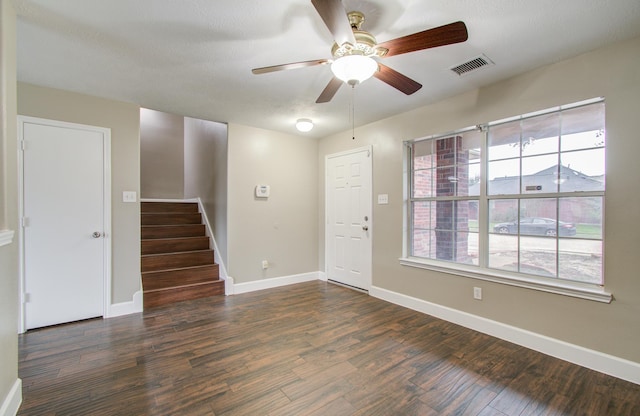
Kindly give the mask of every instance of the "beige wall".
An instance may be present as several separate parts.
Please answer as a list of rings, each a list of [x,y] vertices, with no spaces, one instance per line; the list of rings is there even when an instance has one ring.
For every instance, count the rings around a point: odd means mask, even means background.
[[[320,268],[324,269],[324,159],[325,155],[368,144],[373,144],[373,164],[374,202],[377,194],[389,194],[389,205],[374,205],[373,221],[373,282],[375,286],[476,315],[640,363],[640,281],[637,270],[640,247],[640,194],[636,192],[640,174],[640,146],[637,123],[640,106],[640,42],[639,38],[538,69],[512,79],[356,129],[355,142],[347,132],[322,139],[319,145]],[[402,140],[418,138],[590,98],[599,96],[606,97],[607,149],[607,177],[605,230],[605,288],[613,293],[615,300],[610,304],[606,304],[487,282],[431,271],[401,266],[397,260],[402,254],[403,196]],[[483,302],[472,300],[472,286],[483,286]]]
[[[286,276],[317,271],[318,235],[318,167],[317,142],[297,136],[237,125],[229,124],[228,172],[228,269],[229,275],[235,279],[235,284],[269,278]],[[255,198],[255,188],[257,184],[271,185],[271,196],[267,199]],[[272,266],[262,271],[261,260],[268,260]]]
[[[140,260],[140,210],[139,203],[122,203],[122,191],[135,191],[140,195],[139,132],[139,106],[132,104],[108,100],[60,90],[18,83],[18,114],[23,115],[110,128],[111,132],[112,240],[112,303],[131,302],[134,293],[141,289]]]
[[[180,199],[184,198],[184,117],[176,115],[143,108],[140,112],[140,193],[142,198],[159,198]]]
[[[228,133],[226,124],[184,117],[184,182],[185,198],[200,198],[203,204],[215,238],[223,264],[227,265],[227,153]]]
[[[16,231],[13,241],[10,245],[0,246],[0,407],[8,400],[10,391],[18,379],[18,326],[19,296],[18,281],[18,245],[17,241],[18,219],[17,170],[16,146],[17,140],[16,105],[16,33],[15,28],[16,16],[9,0],[0,0],[0,97],[1,101],[0,112],[2,127],[0,138],[0,185],[0,229],[10,229]]]

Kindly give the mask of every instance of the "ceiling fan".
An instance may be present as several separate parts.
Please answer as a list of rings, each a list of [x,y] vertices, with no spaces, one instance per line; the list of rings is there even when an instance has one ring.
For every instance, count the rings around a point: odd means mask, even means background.
[[[353,86],[373,76],[407,95],[413,94],[421,88],[421,84],[381,63],[377,59],[466,41],[468,37],[466,25],[460,21],[405,36],[378,44],[374,36],[360,28],[365,19],[364,15],[359,11],[346,12],[340,0],[310,0],[336,41],[332,48],[332,59],[319,59],[252,69],[253,74],[263,74],[278,71],[330,64],[334,76],[315,102],[324,103],[330,101],[344,82]]]

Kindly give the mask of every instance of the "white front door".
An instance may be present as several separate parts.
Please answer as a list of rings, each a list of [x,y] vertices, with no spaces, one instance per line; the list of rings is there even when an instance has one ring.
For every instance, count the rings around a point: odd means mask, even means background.
[[[326,157],[326,259],[327,279],[365,290],[370,290],[371,280],[372,246],[371,242],[372,226],[372,148],[365,148]]]
[[[105,293],[108,281],[107,264],[109,238],[105,237],[109,227],[105,197],[109,181],[104,179],[108,168],[109,130],[25,117],[19,117],[19,127],[22,144],[21,174],[22,218],[23,330],[100,316],[105,313]]]

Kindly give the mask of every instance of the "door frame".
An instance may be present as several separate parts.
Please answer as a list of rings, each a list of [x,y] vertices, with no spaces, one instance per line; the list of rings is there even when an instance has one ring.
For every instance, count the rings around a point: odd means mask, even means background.
[[[369,152],[369,161],[368,172],[370,180],[367,200],[369,203],[369,211],[371,214],[368,245],[369,257],[367,284],[365,290],[370,291],[372,286],[373,264],[373,238],[375,229],[374,224],[373,201],[373,149],[372,145],[360,147],[336,153],[325,155],[325,190],[324,194],[325,198],[325,216],[324,220],[325,236],[324,246],[325,252],[325,275],[327,280],[329,280],[328,270],[329,262],[329,202],[329,183],[328,179],[329,169],[328,170],[329,159],[345,156],[365,151]]]
[[[24,215],[24,129],[25,124],[37,124],[46,126],[89,131],[102,134],[103,140],[103,228],[104,232],[103,245],[103,258],[104,258],[102,275],[103,285],[103,294],[102,317],[108,316],[108,311],[111,301],[111,288],[112,284],[111,267],[111,205],[112,201],[111,194],[111,129],[102,127],[60,121],[35,117],[18,115],[18,174],[19,230],[19,324],[18,330],[20,334],[26,332],[26,324],[25,289],[26,285],[25,276],[25,248],[23,219]]]

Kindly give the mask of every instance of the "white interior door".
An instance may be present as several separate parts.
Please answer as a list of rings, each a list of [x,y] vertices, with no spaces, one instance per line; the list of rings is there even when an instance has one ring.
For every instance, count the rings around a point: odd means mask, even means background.
[[[21,117],[19,125],[23,142],[21,187],[23,224],[22,235],[23,298],[24,326],[28,329],[102,316],[105,310],[106,258],[108,240],[104,237],[109,228],[105,222],[105,186],[109,183],[105,180],[106,156],[109,130]]]
[[[372,156],[370,147],[340,154],[327,156],[326,161],[327,180],[326,185],[326,256],[327,279],[362,289],[369,290],[371,283],[372,243],[371,245],[372,183]]]

